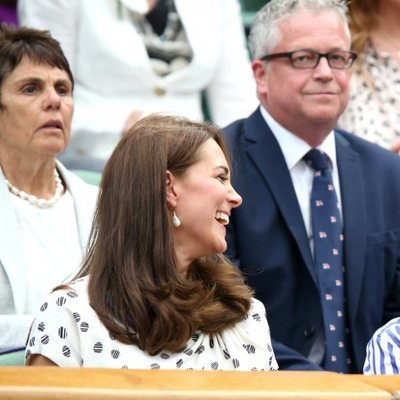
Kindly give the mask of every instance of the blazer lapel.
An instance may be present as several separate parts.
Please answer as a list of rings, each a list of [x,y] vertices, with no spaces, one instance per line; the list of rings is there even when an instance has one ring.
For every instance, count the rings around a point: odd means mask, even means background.
[[[217,61],[220,56],[219,52],[220,46],[217,38],[221,37],[218,30],[219,26],[218,18],[221,16],[218,11],[210,14],[209,10],[217,6],[214,0],[191,1],[183,0],[175,0],[175,4],[188,40],[197,61],[195,62],[190,62],[187,66],[164,77],[163,80],[171,85],[178,80],[192,76],[193,68],[198,68],[198,64],[206,63],[209,65],[216,65]],[[204,21],[207,21],[205,29]]]
[[[21,249],[21,237],[14,210],[3,175],[0,169],[0,256],[0,261],[6,273],[10,283],[13,295],[15,310],[17,314],[23,313],[25,306],[27,287],[27,275],[25,269],[27,262],[24,257],[24,253]]]
[[[281,149],[275,137],[263,118],[259,109],[244,123],[244,136],[247,143],[247,150],[249,155],[253,160],[269,187],[277,205],[281,212],[289,230],[295,239],[307,268],[316,283],[316,277],[308,239],[299,205],[290,174]]]
[[[92,198],[85,198],[88,194],[84,183],[82,183],[72,174],[57,160],[56,161],[57,169],[65,182],[68,190],[73,199],[76,222],[78,227],[79,239],[82,252],[83,254],[85,252],[88,241],[93,218],[92,210],[88,208],[87,204],[92,202]]]
[[[352,150],[349,142],[337,132],[335,133],[337,154],[338,168],[340,181],[344,228],[345,248],[345,255],[346,281],[351,283],[351,287],[347,284],[346,289],[350,321],[355,322],[355,316],[358,309],[360,294],[364,271],[364,260],[366,248],[366,239],[363,233],[366,232],[365,224],[366,218],[366,209],[365,200],[362,195],[356,195],[364,193],[364,181],[358,154]]]

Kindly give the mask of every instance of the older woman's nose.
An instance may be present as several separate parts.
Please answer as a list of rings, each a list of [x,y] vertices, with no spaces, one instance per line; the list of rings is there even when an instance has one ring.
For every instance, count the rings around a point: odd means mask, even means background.
[[[51,109],[53,108],[57,109],[60,107],[61,103],[61,98],[59,93],[53,88],[49,89],[44,92],[44,98],[43,105],[45,109]]]

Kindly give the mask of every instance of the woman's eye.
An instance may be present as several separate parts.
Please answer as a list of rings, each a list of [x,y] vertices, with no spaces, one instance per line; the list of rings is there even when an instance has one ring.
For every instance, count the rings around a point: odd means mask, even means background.
[[[61,96],[64,96],[69,94],[71,92],[64,86],[60,86],[56,88],[57,93]]]
[[[224,182],[228,179],[227,176],[223,175],[219,175],[217,178],[222,182]]]
[[[23,88],[23,93],[30,94],[32,94],[36,92],[37,90],[36,86],[30,85]]]

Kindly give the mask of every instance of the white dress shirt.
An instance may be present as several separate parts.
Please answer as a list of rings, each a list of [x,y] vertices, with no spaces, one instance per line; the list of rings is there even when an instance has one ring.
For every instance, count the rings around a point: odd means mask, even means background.
[[[314,170],[302,160],[306,153],[312,149],[310,145],[286,129],[281,125],[262,107],[260,107],[261,113],[278,142],[281,149],[290,173],[296,194],[303,218],[306,231],[309,239],[311,251],[313,255],[313,246],[312,229],[310,205],[310,199],[314,174]],[[340,185],[336,155],[335,136],[332,130],[318,148],[328,156],[330,162],[332,177],[338,200],[343,226],[343,216],[341,204],[341,198]]]

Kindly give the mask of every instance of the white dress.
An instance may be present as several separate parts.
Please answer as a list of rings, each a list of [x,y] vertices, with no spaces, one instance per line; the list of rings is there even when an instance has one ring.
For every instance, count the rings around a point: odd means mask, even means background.
[[[32,327],[26,350],[26,356],[33,354],[41,354],[62,367],[91,367],[147,369],[243,370],[241,371],[260,370],[274,370],[278,368],[271,344],[270,334],[263,304],[254,298],[247,317],[235,326],[215,335],[210,335],[199,332],[193,335],[182,352],[176,353],[165,352],[152,356],[133,345],[128,345],[115,340],[99,319],[96,313],[90,306],[87,291],[88,278],[84,277],[69,286],[69,289],[53,292],[42,305]]]

